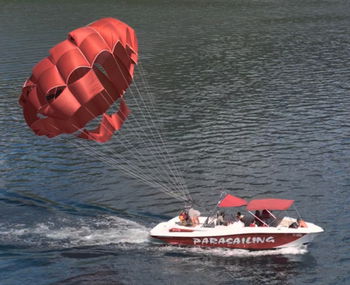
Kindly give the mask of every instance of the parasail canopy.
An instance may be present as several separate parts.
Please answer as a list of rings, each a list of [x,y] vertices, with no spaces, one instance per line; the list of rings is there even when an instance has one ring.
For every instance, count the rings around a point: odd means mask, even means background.
[[[224,199],[222,199],[218,205],[218,207],[238,207],[242,206],[247,205],[247,201],[238,197],[232,196],[234,195],[227,194]]]
[[[265,210],[263,209],[272,210],[286,210],[291,207],[294,202],[294,200],[280,199],[257,199],[249,202],[247,206],[247,210]]]
[[[155,102],[145,80],[142,76],[143,71],[140,65],[140,76],[144,85],[143,93],[135,84],[135,92],[125,95],[126,90],[130,85],[134,76],[134,70],[138,60],[138,45],[136,35],[133,29],[121,21],[111,18],[103,18],[88,25],[69,32],[67,38],[50,49],[48,56],[37,63],[32,70],[31,76],[25,81],[19,100],[26,122],[36,135],[54,137],[63,134],[73,134],[77,137],[101,142],[107,142],[116,131],[121,129],[126,119],[129,119],[128,129],[112,143],[97,146],[93,144],[85,143],[78,139],[68,141],[73,145],[114,168],[119,169],[125,174],[161,191],[176,199],[187,202],[192,200],[181,174],[174,161],[174,155],[168,151],[166,143],[157,127],[161,120],[153,117],[158,114],[154,110]],[[124,99],[126,96],[133,106],[134,112],[133,117],[129,116],[130,111]]]
[[[101,115],[102,119],[98,127],[93,130],[83,130],[77,137],[103,142],[108,141],[116,130],[119,130],[130,112],[124,100],[124,92],[131,83],[138,58],[138,47],[136,35],[133,29],[121,21],[111,18],[104,18],[70,32],[65,40],[50,49],[50,55],[42,60],[34,66],[31,76],[24,84],[19,102],[23,109],[23,113],[28,126],[38,135],[44,135],[48,137],[53,137],[64,133],[68,134],[80,131],[90,121]],[[106,113],[112,104],[119,99],[119,109],[111,115]]]

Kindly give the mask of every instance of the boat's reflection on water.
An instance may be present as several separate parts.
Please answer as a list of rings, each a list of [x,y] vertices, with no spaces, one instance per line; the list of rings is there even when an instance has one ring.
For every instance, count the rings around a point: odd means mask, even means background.
[[[253,281],[259,280],[263,283],[274,284],[272,283],[289,284],[294,279],[295,279],[300,272],[300,267],[311,261],[311,263],[314,259],[310,253],[303,255],[273,255],[255,256],[240,258],[228,258],[224,259],[214,258],[213,260],[218,266],[222,266],[229,277],[233,280],[240,280]]]
[[[168,262],[172,264],[173,269],[177,267],[177,263],[180,268],[185,267],[198,277],[195,272],[201,271],[204,274],[198,278],[203,281],[216,279],[218,284],[288,284],[295,283],[300,273],[306,270],[311,271],[316,264],[316,260],[306,248],[292,249],[284,249],[260,251],[253,251],[230,249],[225,249],[177,247],[164,246],[161,250],[165,251],[163,256]],[[194,279],[193,275],[190,279]]]

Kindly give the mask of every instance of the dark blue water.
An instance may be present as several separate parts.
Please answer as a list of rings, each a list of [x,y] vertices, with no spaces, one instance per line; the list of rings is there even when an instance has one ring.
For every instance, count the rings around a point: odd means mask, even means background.
[[[350,278],[349,236],[350,134],[350,34],[349,1],[328,1],[223,1],[89,1],[38,1],[31,3],[24,1],[0,1],[0,173],[0,284],[347,284]],[[187,187],[195,200],[213,207],[222,189],[244,198],[271,197],[295,199],[299,210],[305,218],[326,229],[307,250],[248,253],[243,251],[209,250],[162,247],[149,241],[148,232],[157,223],[175,215],[183,204],[157,189],[126,176],[113,164],[76,145],[72,137],[49,139],[35,136],[26,125],[17,102],[23,82],[30,75],[32,66],[48,54],[49,48],[66,37],[67,32],[105,16],[117,17],[135,28],[139,39],[140,60],[143,73],[136,71],[134,91],[138,85],[141,94],[146,93],[145,78],[154,97],[157,118],[175,165],[182,171]],[[117,159],[122,155],[117,135],[107,149],[109,157]],[[144,142],[127,132],[136,127],[131,120],[124,133],[142,149]],[[160,163],[149,150],[145,152],[146,163]]]

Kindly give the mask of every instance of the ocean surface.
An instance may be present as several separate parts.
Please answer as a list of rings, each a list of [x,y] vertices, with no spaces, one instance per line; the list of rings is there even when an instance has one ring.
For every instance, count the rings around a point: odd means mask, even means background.
[[[350,198],[350,1],[302,0],[142,1],[1,1],[0,7],[0,284],[350,284]],[[25,123],[18,100],[23,82],[30,76],[32,67],[48,54],[50,47],[65,39],[68,32],[103,17],[114,17],[126,22],[136,30],[139,42],[140,63],[136,70],[134,83],[125,95],[136,118],[137,93],[153,106],[149,114],[163,138],[152,137],[156,145],[166,145],[169,159],[159,156],[143,137],[152,134],[148,119],[141,123],[131,117],[124,129],[105,145],[82,142],[72,135],[49,139],[35,135]],[[307,249],[252,252],[237,250],[186,248],[162,246],[150,240],[147,234],[153,226],[178,214],[184,204],[176,198],[187,191],[202,207],[198,209],[204,214],[215,205],[222,190],[246,199],[269,197],[293,199],[303,218],[321,226],[326,230]],[[129,149],[120,145],[122,138],[127,138],[135,147]],[[130,169],[135,164],[133,177],[126,175],[122,168]],[[137,176],[154,177],[146,183]],[[154,182],[159,178],[163,187]],[[176,175],[168,174],[176,168]]]

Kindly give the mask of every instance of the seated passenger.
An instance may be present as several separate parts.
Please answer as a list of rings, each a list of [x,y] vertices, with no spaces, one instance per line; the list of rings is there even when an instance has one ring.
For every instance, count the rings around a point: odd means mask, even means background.
[[[240,212],[237,212],[235,219],[235,221],[242,221],[243,217],[244,219],[244,214],[243,216]]]
[[[234,223],[233,224],[234,226],[243,227],[245,226],[242,220],[245,217],[239,212],[237,212]]]
[[[292,223],[289,227],[290,228],[297,228],[301,227],[306,228],[307,226],[307,225],[301,218],[297,218],[297,221]]]
[[[261,217],[263,221],[268,220],[272,217],[270,213],[265,208],[262,212]]]
[[[299,219],[298,217],[297,222],[299,226],[299,227],[306,228],[307,228],[307,223],[306,225],[305,221],[300,218]]]
[[[227,225],[227,222],[225,220],[225,212],[221,211],[220,213],[218,210],[217,215],[216,225]]]
[[[261,226],[262,224],[262,217],[259,210],[256,210],[254,216],[255,214],[254,221],[257,226]]]
[[[199,219],[200,213],[199,211],[192,208],[190,208],[188,212],[190,218],[193,226],[195,226],[199,225]]]
[[[189,219],[189,217],[186,211],[181,211],[179,215],[179,219],[181,224],[184,225],[188,225]]]

